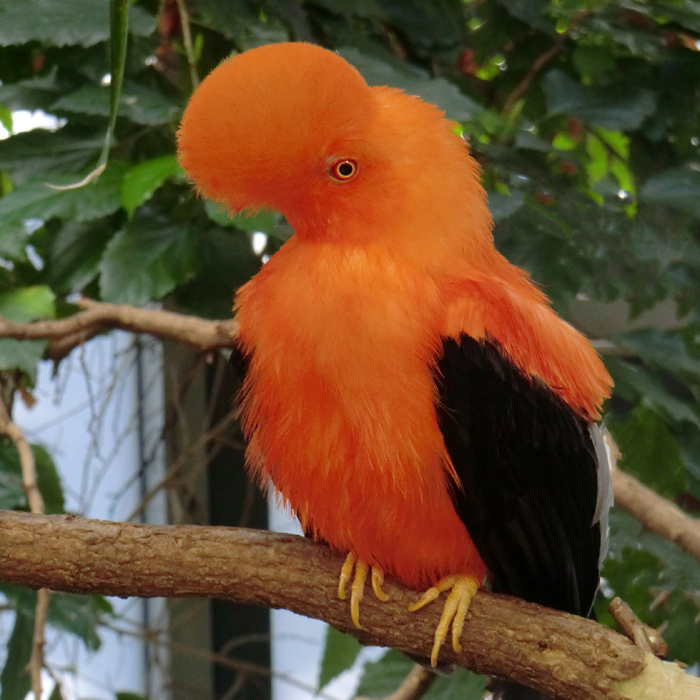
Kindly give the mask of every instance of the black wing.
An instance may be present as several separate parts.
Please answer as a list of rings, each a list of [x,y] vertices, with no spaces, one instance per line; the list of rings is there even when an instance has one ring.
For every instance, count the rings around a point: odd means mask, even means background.
[[[607,499],[607,490],[599,488],[599,463],[604,457],[588,422],[541,381],[522,372],[497,343],[462,335],[459,342],[446,338],[436,370],[436,381],[439,391],[438,421],[450,456],[463,487],[451,486],[453,503],[488,569],[493,589],[537,603],[584,616],[588,615],[599,584],[599,563],[607,532],[607,517],[601,518],[601,497]],[[606,478],[607,464],[600,472]]]

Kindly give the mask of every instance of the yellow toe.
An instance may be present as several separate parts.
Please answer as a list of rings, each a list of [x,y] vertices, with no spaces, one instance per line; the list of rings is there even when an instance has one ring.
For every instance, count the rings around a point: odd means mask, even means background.
[[[368,573],[371,569],[371,580],[372,588],[377,598],[382,601],[388,600],[388,596],[382,589],[384,578],[384,571],[378,567],[371,567],[364,561],[358,558],[354,553],[350,552],[347,556],[340,573],[338,589],[338,597],[345,601],[347,584],[352,580],[350,588],[350,606],[351,618],[356,627],[362,629],[359,611],[361,602],[364,596],[364,589]]]
[[[377,567],[372,567],[372,574],[371,581],[373,590],[375,595],[380,601],[385,602],[389,599],[389,596],[383,591],[382,586],[384,582],[384,574],[383,570]]]
[[[457,652],[461,651],[461,645],[460,640],[469,606],[474,595],[481,585],[475,578],[464,576],[451,576],[440,580],[436,585],[426,591],[419,600],[409,606],[409,611],[416,611],[436,599],[443,592],[449,589],[450,593],[446,599],[441,617],[434,634],[434,641],[431,653],[431,664],[434,668],[437,664],[440,649],[446,638],[448,630],[452,626],[452,648]]]

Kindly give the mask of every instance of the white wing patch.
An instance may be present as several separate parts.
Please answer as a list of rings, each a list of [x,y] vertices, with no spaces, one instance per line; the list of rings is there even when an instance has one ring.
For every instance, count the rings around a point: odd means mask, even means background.
[[[593,423],[590,427],[590,434],[596,451],[597,465],[597,498],[595,511],[593,517],[592,524],[600,523],[601,537],[601,547],[599,559],[599,566],[607,554],[609,540],[609,511],[614,502],[614,496],[611,477],[611,472],[616,466],[620,453],[612,436],[608,430]]]

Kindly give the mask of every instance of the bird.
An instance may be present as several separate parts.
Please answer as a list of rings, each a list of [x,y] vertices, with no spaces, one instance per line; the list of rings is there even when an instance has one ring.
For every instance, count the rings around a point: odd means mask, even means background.
[[[480,586],[587,617],[598,588],[612,491],[603,434],[597,423],[613,382],[589,339],[556,314],[546,296],[525,271],[511,264],[494,246],[491,217],[479,167],[457,125],[437,107],[393,87],[368,85],[360,73],[336,52],[305,42],[284,42],[252,48],[224,60],[201,82],[187,105],[177,134],[179,162],[199,194],[234,212],[272,209],[285,216],[294,233],[236,293],[233,308],[240,327],[235,350],[244,373],[238,397],[249,473],[265,489],[271,484],[284,504],[296,515],[305,534],[346,555],[339,577],[338,597],[349,596],[351,621],[361,628],[360,607],[367,586],[383,601],[387,574],[422,592],[410,609],[416,611],[439,598],[445,600],[429,659],[434,666],[449,633],[457,651],[470,602]],[[516,699],[516,690],[505,684],[499,698]]]

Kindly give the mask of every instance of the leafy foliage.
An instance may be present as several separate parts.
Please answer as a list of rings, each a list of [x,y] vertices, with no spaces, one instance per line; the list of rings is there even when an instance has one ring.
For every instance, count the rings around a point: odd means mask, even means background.
[[[177,3],[139,0],[131,5],[125,72],[106,170],[97,181],[79,189],[55,189],[81,180],[99,160],[110,117],[109,12],[88,0],[5,0],[0,6],[0,123],[11,128],[13,110],[42,110],[57,117],[56,126],[0,139],[0,313],[21,320],[53,317],[71,292],[134,305],[167,299],[184,311],[214,317],[229,315],[232,295],[291,234],[288,225],[276,214],[231,217],[195,197],[174,159],[176,126],[197,75],[203,76],[229,53],[272,41],[293,39],[317,42],[338,50],[373,83],[391,84],[436,103],[461,124],[482,167],[494,217],[496,245],[514,262],[526,267],[568,319],[612,344],[616,352],[605,359],[617,385],[605,419],[623,448],[624,465],[655,489],[697,514],[700,510],[700,244],[698,233],[700,173],[700,7],[689,0],[642,0],[638,2],[539,0],[535,2],[390,0],[287,2],[283,0],[190,0],[192,46],[186,50]],[[700,566],[669,543],[642,532],[627,515],[614,514],[611,552],[604,571],[610,591],[620,592],[649,624],[665,624],[674,655],[688,663],[699,662],[697,615]],[[0,369],[19,386],[33,383],[44,344],[0,341]],[[2,679],[2,699],[23,696],[27,683],[16,674],[26,660],[27,618],[18,614]],[[360,691],[365,694],[389,693],[408,662],[392,651],[380,663],[367,666]],[[0,506],[26,508],[10,446],[0,448]],[[330,633],[321,685],[352,663],[355,652]],[[61,488],[45,452],[35,452],[45,478],[41,491],[54,513],[63,510]],[[622,314],[603,327],[587,327],[585,309],[594,302],[622,304]],[[446,685],[464,680],[476,698],[483,682],[457,673]],[[256,253],[250,244],[256,230],[268,234],[265,250]],[[429,697],[453,697],[440,680]],[[662,590],[670,594],[665,605],[651,606]],[[90,634],[71,628],[87,642]]]

